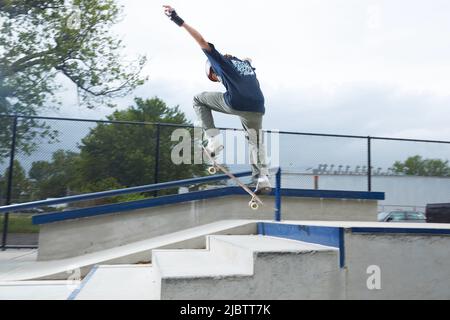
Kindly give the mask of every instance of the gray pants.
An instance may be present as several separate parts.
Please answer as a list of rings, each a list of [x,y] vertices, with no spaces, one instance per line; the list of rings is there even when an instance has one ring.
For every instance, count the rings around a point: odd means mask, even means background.
[[[250,152],[250,160],[252,168],[253,176],[255,179],[261,175],[268,175],[268,169],[266,161],[263,134],[261,133],[262,127],[263,114],[256,112],[245,112],[236,110],[228,106],[224,100],[223,93],[217,92],[204,92],[194,97],[193,106],[201,123],[204,130],[208,130],[208,133],[213,136],[220,133],[215,126],[212,111],[238,116],[246,133],[246,137],[249,142]]]

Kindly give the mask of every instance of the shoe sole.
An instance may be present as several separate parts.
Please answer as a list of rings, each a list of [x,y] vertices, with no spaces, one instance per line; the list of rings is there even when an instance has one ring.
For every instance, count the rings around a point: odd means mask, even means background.
[[[266,188],[262,188],[258,190],[255,191],[255,194],[259,195],[260,194],[266,195],[271,193],[272,189],[273,188],[267,187]]]

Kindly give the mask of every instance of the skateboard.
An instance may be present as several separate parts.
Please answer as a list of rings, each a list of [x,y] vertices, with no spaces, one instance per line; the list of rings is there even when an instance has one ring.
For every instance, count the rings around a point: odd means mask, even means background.
[[[236,177],[230,172],[222,166],[218,164],[214,158],[209,154],[204,146],[202,146],[203,152],[208,158],[211,162],[211,166],[208,169],[208,173],[212,175],[217,173],[217,169],[218,169],[224,173],[233,180],[245,191],[251,196],[251,199],[248,205],[253,210],[258,210],[260,205],[264,205],[263,201],[246,185],[243,183]]]

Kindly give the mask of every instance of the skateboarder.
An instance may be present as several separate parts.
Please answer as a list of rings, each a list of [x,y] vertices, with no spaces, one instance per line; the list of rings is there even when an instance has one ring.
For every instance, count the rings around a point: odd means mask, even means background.
[[[179,26],[184,28],[198,43],[207,57],[206,68],[206,75],[212,82],[220,82],[226,87],[226,92],[204,92],[194,97],[194,108],[206,134],[205,147],[212,157],[216,157],[224,149],[219,136],[219,130],[215,128],[212,112],[213,111],[239,116],[249,142],[253,177],[253,181],[256,186],[255,192],[268,192],[271,188],[265,156],[264,144],[262,132],[262,122],[265,111],[264,98],[250,59],[239,59],[233,56],[220,54],[213,45],[205,40],[200,33],[185,22],[171,6],[165,5],[164,10],[166,15]]]

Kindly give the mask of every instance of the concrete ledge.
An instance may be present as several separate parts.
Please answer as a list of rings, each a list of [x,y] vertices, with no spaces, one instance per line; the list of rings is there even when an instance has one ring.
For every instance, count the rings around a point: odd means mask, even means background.
[[[335,246],[339,243],[341,266],[341,271],[345,278],[345,286],[341,289],[346,299],[450,299],[450,270],[447,266],[450,255],[450,225],[439,225],[396,223],[346,223],[336,222],[315,224],[314,222],[292,222],[286,223],[260,223],[258,229],[260,234],[283,238],[293,239]],[[379,271],[380,289],[370,290],[367,286],[367,282],[374,269]]]
[[[33,224],[44,224],[75,219],[95,216],[119,212],[124,212],[138,209],[155,207],[172,204],[188,202],[198,200],[203,200],[232,195],[246,195],[246,192],[239,187],[226,187],[216,189],[186,193],[142,200],[115,204],[98,206],[90,208],[79,209],[62,212],[58,212],[36,215],[32,217]],[[384,200],[384,193],[380,192],[347,191],[329,190],[315,190],[293,189],[282,189],[280,194],[284,197],[317,198],[324,199],[335,199],[376,200]],[[274,191],[272,191],[271,196],[274,196]]]
[[[38,259],[42,261],[69,258],[121,246],[213,222],[232,219],[273,220],[275,203],[273,196],[262,196],[265,205],[255,212],[248,207],[249,197],[239,188],[230,187],[185,195],[176,195],[128,203],[76,210],[67,212],[47,214],[34,217],[34,222],[40,224]],[[377,221],[377,199],[384,195],[379,193],[361,193],[330,191],[316,191],[315,197],[303,197],[315,194],[309,190],[295,190],[289,189],[283,191],[282,218],[290,220],[306,220]],[[200,196],[207,198],[198,200]]]

